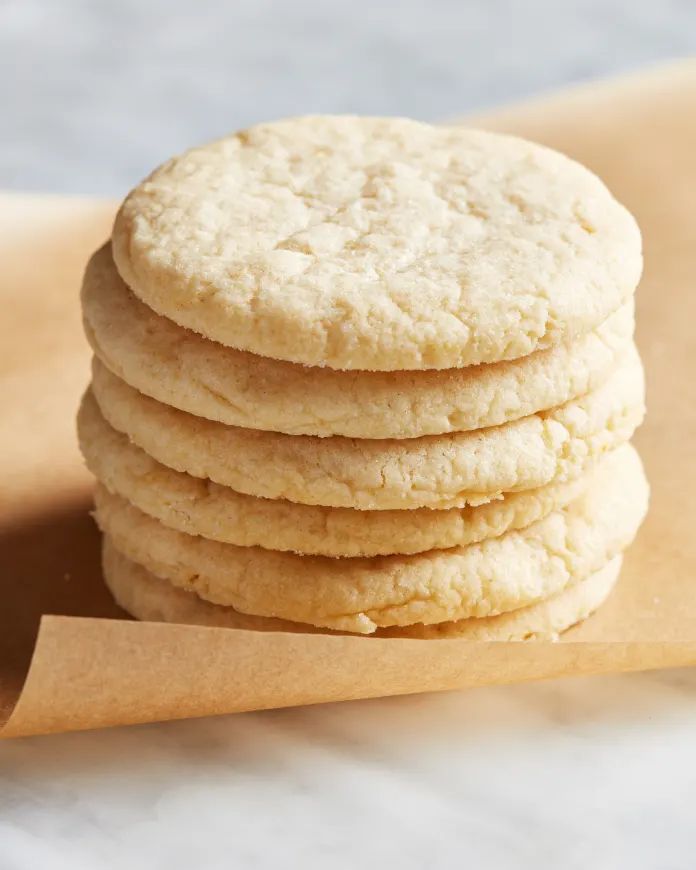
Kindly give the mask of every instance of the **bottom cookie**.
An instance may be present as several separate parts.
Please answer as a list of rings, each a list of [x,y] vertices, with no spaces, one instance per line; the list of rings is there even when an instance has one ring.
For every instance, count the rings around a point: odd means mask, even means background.
[[[371,637],[425,639],[445,639],[458,638],[476,641],[554,640],[561,633],[590,615],[606,600],[618,579],[622,559],[619,555],[590,576],[543,601],[517,610],[490,617],[468,619],[431,625],[416,624],[406,627],[378,629]],[[177,588],[121,554],[106,535],[103,541],[103,569],[106,584],[119,605],[134,617],[141,620],[253,630],[301,633],[335,633],[307,625],[271,617],[252,616],[202,600],[194,593]]]

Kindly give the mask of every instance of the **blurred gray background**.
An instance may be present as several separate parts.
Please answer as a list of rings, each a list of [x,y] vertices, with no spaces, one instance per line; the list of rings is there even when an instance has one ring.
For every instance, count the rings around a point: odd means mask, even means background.
[[[0,188],[106,195],[120,195],[162,159],[187,146],[262,119],[311,112],[346,112],[402,114],[424,119],[440,119],[580,81],[696,53],[696,2],[692,0],[395,0],[87,0],[0,0]]]

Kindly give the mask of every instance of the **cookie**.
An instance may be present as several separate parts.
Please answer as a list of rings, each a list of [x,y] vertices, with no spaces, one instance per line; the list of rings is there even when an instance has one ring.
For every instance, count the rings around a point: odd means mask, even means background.
[[[143,566],[123,555],[115,546],[109,535],[102,535],[102,566],[105,583],[118,605],[135,618],[145,621],[190,624],[261,631],[278,631],[298,633],[328,633],[326,629],[318,629],[309,625],[276,618],[249,615],[225,606],[215,605],[154,575]]]
[[[351,372],[301,366],[231,349],[210,341],[162,317],[140,302],[128,289],[115,270],[108,245],[97,251],[88,264],[82,291],[85,330],[95,353],[112,372],[146,395],[187,412],[229,425],[294,434],[401,439],[493,426],[562,404],[594,389],[604,382],[631,340],[633,329],[633,301],[625,304],[594,330],[576,339],[512,361],[440,371],[384,372]]]
[[[103,415],[111,425],[164,465],[220,484],[246,494],[301,503],[371,510],[456,507],[484,503],[506,492],[539,488],[553,482],[561,483],[578,476],[592,459],[627,441],[643,417],[643,369],[633,347],[609,380],[595,391],[561,407],[489,429],[404,440],[375,440],[286,435],[227,426],[179,411],[137,392],[94,359],[92,388]]]
[[[421,623],[425,624],[491,616],[538,602],[597,571],[631,542],[647,508],[648,487],[636,452],[616,452],[594,470],[586,491],[563,510],[556,510],[530,527],[466,547],[432,551],[418,555],[344,559],[288,554],[255,547],[237,547],[181,533],[165,526],[99,485],[96,494],[96,519],[103,532],[109,535],[118,550],[153,573],[212,602],[254,615],[276,617],[318,626],[360,633],[372,633],[376,628]]]
[[[539,489],[510,494],[479,506],[438,510],[424,508],[407,511],[359,511],[348,508],[329,508],[254,497],[168,468],[155,460],[104,421],[92,394],[85,394],[78,416],[78,432],[81,449],[88,467],[109,491],[121,496],[146,513],[178,531],[240,546],[259,546],[275,550],[339,557],[408,554],[470,544],[527,526],[570,502],[582,492],[587,484],[585,475],[565,483],[548,485]],[[630,451],[631,447],[625,444],[617,450]]]
[[[417,639],[462,639],[482,642],[539,640],[556,641],[561,633],[588,617],[606,601],[617,582],[621,568],[622,556],[616,556],[602,568],[576,583],[571,584],[555,595],[529,606],[494,616],[428,625],[416,624],[400,628],[380,629],[378,635],[384,637],[397,637]]]
[[[605,567],[547,599],[536,604],[497,616],[463,620],[429,626],[418,624],[402,628],[378,629],[370,638],[381,636],[438,639],[458,638],[474,641],[554,640],[560,633],[588,616],[601,605],[613,589],[621,567],[621,556],[611,560]],[[245,630],[313,633],[321,630],[308,625],[270,617],[250,616],[228,607],[212,604],[157,577],[142,566],[121,555],[106,535],[103,541],[103,569],[106,584],[120,607],[140,620],[220,627]]]
[[[124,281],[142,301],[171,320],[223,344],[260,355],[313,366],[384,371],[452,368],[518,358],[592,330],[631,297],[642,268],[640,233],[635,222],[594,174],[561,154],[524,140],[461,127],[433,126],[403,119],[326,116],[301,118],[260,125],[190,151],[165,163],[130,193],[118,212],[113,229],[113,258]]]

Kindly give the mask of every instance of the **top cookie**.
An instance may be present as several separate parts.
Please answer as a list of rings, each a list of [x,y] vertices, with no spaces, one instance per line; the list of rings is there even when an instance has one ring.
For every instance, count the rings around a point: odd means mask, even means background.
[[[629,297],[638,282],[642,265],[640,235],[635,221],[591,172],[560,154],[520,139],[458,127],[437,127],[404,119],[327,116],[293,119],[257,126],[168,161],[128,195],[117,216],[113,234],[113,253],[119,272],[137,296],[160,314],[223,344],[272,358],[339,369],[395,370],[450,368],[517,358],[594,328]]]

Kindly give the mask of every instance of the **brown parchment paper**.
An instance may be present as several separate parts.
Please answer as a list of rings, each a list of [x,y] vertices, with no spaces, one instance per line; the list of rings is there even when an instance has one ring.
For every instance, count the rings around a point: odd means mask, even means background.
[[[458,641],[428,642],[252,632],[132,622],[112,603],[100,580],[97,533],[88,515],[92,484],[76,450],[73,418],[78,399],[88,376],[88,352],[79,327],[78,286],[86,255],[107,236],[114,204],[92,201],[6,195],[0,198],[0,715],[3,737],[301,704],[581,674],[696,664],[696,298],[696,62],[687,63],[569,92],[476,119],[481,126],[520,133],[566,151],[599,172],[638,217],[645,235],[646,273],[638,296],[638,340],[648,370],[649,416],[637,439],[653,486],[651,514],[627,557],[618,590],[598,614],[556,644],[487,644]]]

